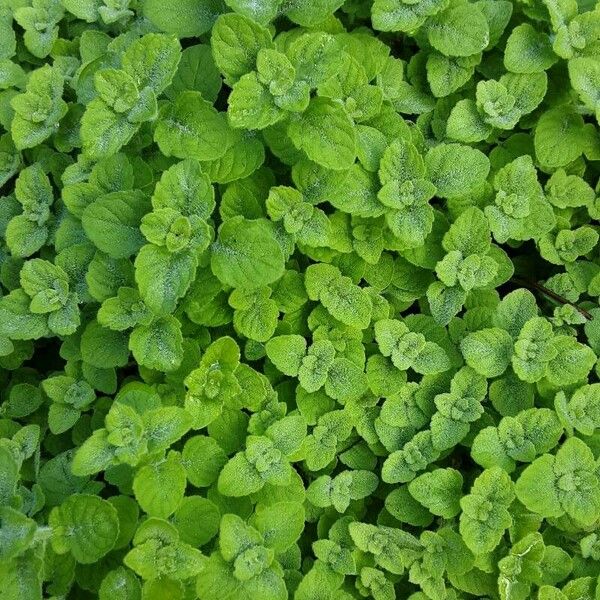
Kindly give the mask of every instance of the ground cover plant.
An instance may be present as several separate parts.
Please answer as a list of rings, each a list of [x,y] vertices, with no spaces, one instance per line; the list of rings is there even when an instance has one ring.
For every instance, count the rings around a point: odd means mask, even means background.
[[[598,240],[600,153],[600,8],[585,0],[0,0],[0,600],[354,600],[468,600],[598,600],[600,596],[600,258]]]

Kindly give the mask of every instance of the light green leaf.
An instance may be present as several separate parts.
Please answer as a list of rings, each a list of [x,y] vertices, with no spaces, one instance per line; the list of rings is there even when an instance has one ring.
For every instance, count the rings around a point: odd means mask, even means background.
[[[124,53],[122,59],[122,69],[131,76],[140,90],[149,87],[158,96],[171,82],[177,69],[181,55],[181,46],[174,36],[151,33],[139,38],[130,45]]]
[[[166,5],[158,0],[146,0],[143,4],[143,14],[159,29],[168,33],[172,33],[181,38],[196,37],[208,32],[213,25],[217,17],[225,8],[220,0],[182,0],[175,5]]]
[[[450,468],[444,469],[437,469],[429,473],[424,473],[416,478],[408,484],[408,489],[412,497],[426,507],[434,514],[449,519],[459,514],[460,510],[459,502],[462,492],[463,479],[460,473],[454,469]]]
[[[53,529],[51,541],[54,551],[61,555],[70,551],[77,562],[84,564],[93,564],[109,552],[113,547],[117,539],[119,531],[119,523],[116,509],[108,502],[98,497],[85,494],[75,494],[68,497],[60,506],[53,509],[49,518],[49,524]]]
[[[106,194],[90,204],[82,213],[82,225],[87,235],[97,248],[113,258],[126,258],[137,252],[143,244],[144,240],[139,228],[142,216],[149,210],[149,203],[146,196],[141,191],[124,191]]]
[[[446,144],[442,143],[431,149],[425,157],[425,164],[431,180],[436,187],[438,196],[447,198],[465,195],[474,191],[483,184],[490,170],[490,164],[488,158],[479,150],[458,144]]]
[[[195,277],[197,262],[197,258],[193,253],[183,252],[176,254],[172,254],[165,248],[146,243],[140,250],[135,260],[135,278],[144,302],[157,314],[168,314],[175,310],[178,300],[184,296]]]
[[[504,372],[510,363],[513,350],[513,341],[510,335],[503,329],[495,327],[482,329],[468,335],[461,341],[461,350],[467,364],[480,374],[488,378],[500,376]]]
[[[568,164],[578,158],[584,150],[583,139],[583,132],[584,122],[582,116],[569,106],[561,106],[547,111],[541,116],[535,129],[534,142],[536,156],[541,163],[548,167],[560,167]]]
[[[223,156],[228,148],[229,130],[223,114],[219,112],[196,91],[185,91],[178,95],[175,101],[168,104],[162,109],[159,118],[154,134],[154,138],[162,152],[167,156],[174,156],[181,159],[192,158],[202,161],[208,161],[217,159]]]
[[[516,73],[534,73],[544,71],[553,65],[558,59],[552,50],[548,35],[542,31],[537,31],[530,23],[523,23],[513,29],[507,41],[504,57],[504,63],[508,71]]]
[[[289,548],[298,540],[304,529],[305,513],[303,505],[295,502],[278,502],[268,506],[259,506],[249,523],[262,534],[266,546],[272,548],[277,553],[285,552]]]
[[[139,364],[150,369],[166,372],[174,370],[180,365],[183,358],[183,340],[180,323],[176,318],[169,314],[154,321],[148,325],[140,325],[136,326],[130,336],[129,347],[134,357]]]
[[[483,50],[489,44],[489,30],[486,18],[476,5],[468,4],[463,4],[448,9],[436,15],[428,24],[427,31],[429,41],[433,47],[446,56],[470,56]]]
[[[346,113],[342,105],[326,98],[318,97],[312,100],[307,110],[299,116],[294,118],[288,128],[288,133],[292,141],[297,148],[303,150],[311,160],[327,168],[335,170],[349,169],[356,159],[356,134],[352,120]]]
[[[256,69],[256,58],[260,49],[273,47],[271,36],[268,30],[251,19],[240,14],[229,13],[219,16],[211,32],[211,44],[215,61],[217,66],[223,74],[227,83],[231,86],[244,75]]]
[[[96,98],[89,103],[81,120],[81,135],[84,151],[91,159],[97,159],[113,155],[129,142],[138,129],[139,125],[129,122],[125,113],[116,113],[101,98]]]
[[[219,229],[217,240],[211,248],[211,266],[216,276],[226,285],[250,289],[270,284],[280,278],[284,272],[284,260],[281,248],[274,236],[273,231],[268,222],[262,219],[248,220],[241,217],[234,217],[224,222]]]
[[[242,76],[239,81],[235,83],[228,99],[228,115],[232,126],[237,128],[254,129],[263,129],[275,123],[286,115],[277,105],[268,88],[259,81],[255,72],[251,72]]]
[[[170,452],[167,458],[155,463],[144,466],[137,473],[133,481],[133,491],[140,506],[148,515],[166,519],[176,510],[183,499],[186,485],[186,472],[178,453]]]

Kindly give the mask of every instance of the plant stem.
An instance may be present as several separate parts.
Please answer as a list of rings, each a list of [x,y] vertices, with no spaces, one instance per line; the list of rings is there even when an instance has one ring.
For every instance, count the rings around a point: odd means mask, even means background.
[[[542,285],[534,281],[514,277],[510,280],[517,284],[536,290],[561,304],[567,304],[572,306],[588,320],[593,320],[593,316],[587,311],[576,304],[567,300],[567,299]]]

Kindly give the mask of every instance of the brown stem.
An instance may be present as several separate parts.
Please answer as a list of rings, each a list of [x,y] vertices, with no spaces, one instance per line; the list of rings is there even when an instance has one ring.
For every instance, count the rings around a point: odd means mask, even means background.
[[[576,304],[569,301],[565,298],[542,285],[534,281],[513,277],[511,280],[516,284],[536,290],[563,305],[567,304],[572,306],[588,320],[593,320],[593,316],[587,311]]]

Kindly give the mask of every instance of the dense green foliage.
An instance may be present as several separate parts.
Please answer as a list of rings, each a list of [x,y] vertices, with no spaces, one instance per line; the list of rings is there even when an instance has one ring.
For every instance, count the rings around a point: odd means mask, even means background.
[[[0,600],[406,600],[599,600],[600,570],[600,198],[600,5],[582,0],[0,0]]]

